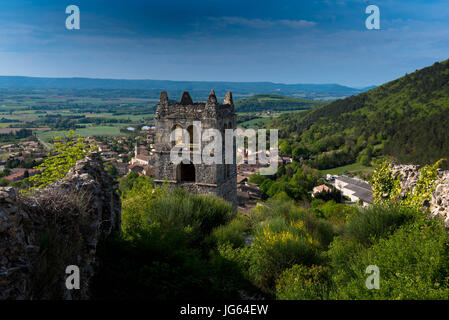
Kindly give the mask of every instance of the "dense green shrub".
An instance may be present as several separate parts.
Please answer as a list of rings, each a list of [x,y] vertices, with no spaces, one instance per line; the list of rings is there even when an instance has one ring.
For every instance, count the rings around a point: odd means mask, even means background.
[[[149,178],[145,176],[141,176],[136,172],[132,172],[125,176],[119,179],[119,191],[122,197],[122,198],[126,198],[128,191],[129,193],[132,189],[137,190],[149,184],[150,180]]]
[[[294,265],[293,267],[284,271],[276,283],[276,298],[282,300],[322,300],[328,298],[328,294],[332,287],[331,276],[328,267],[316,266],[307,267],[302,265]]]
[[[390,235],[400,226],[410,221],[416,216],[421,214],[420,212],[414,209],[403,206],[397,206],[391,205],[387,206],[375,206],[365,209],[361,209],[361,211],[348,217],[347,235],[366,245],[374,243],[378,239]]]
[[[357,212],[357,208],[353,206],[350,206],[336,202],[331,200],[326,202],[322,204],[321,203],[314,207],[313,212],[315,216],[326,219],[334,224],[340,224],[345,223],[346,219],[351,215]]]
[[[304,220],[305,228],[307,232],[312,238],[317,240],[323,247],[327,247],[332,241],[336,235],[336,231],[332,223],[328,221],[322,219],[318,219],[310,213]]]
[[[275,176],[267,177],[255,174],[251,177],[250,181],[259,184],[260,189],[262,192],[263,199],[272,198],[281,193],[285,193],[290,199],[298,200],[310,200],[310,193],[314,187],[321,183],[320,180],[320,175],[318,171],[307,167],[302,167],[299,163],[295,162],[285,166],[284,165],[280,166]]]
[[[268,227],[263,230],[264,231],[257,234],[251,246],[251,264],[249,270],[252,281],[260,288],[267,292],[273,291],[275,281],[285,269],[289,268],[296,264],[310,265],[319,263],[321,258],[317,252],[316,245],[310,237],[299,235],[289,231],[280,232],[278,233],[272,232]]]
[[[252,262],[252,258],[253,252],[250,247],[245,246],[243,247],[235,248],[229,243],[228,243],[218,245],[218,252],[220,256],[226,259],[235,263],[246,276],[249,280],[250,278],[249,270]]]
[[[157,235],[159,230],[154,230],[153,235],[148,235],[147,239],[152,241],[128,241],[121,239],[110,241],[99,248],[99,256],[101,263],[93,280],[92,289],[94,299],[149,299],[153,300],[176,299],[182,299],[187,292],[192,299],[199,298],[207,298],[202,292],[202,287],[211,285],[205,275],[209,273],[207,267],[195,250],[188,249],[179,242],[170,241],[165,238],[163,242]]]
[[[267,293],[274,294],[274,289],[275,281],[285,269],[292,267],[295,264],[311,265],[320,263],[322,259],[318,251],[319,243],[307,233],[304,222],[300,220],[287,220],[281,216],[271,217],[257,226],[253,237],[251,246],[248,247],[234,248],[229,244],[219,246],[220,255],[229,260],[234,262],[242,268],[246,277],[255,285]]]
[[[123,208],[122,210],[124,235],[133,238],[140,238],[145,234],[145,230],[155,225],[159,227],[164,235],[175,231],[184,233],[191,243],[201,241],[212,232],[213,229],[230,221],[235,215],[231,205],[218,197],[198,195],[191,195],[187,192],[183,190],[175,190],[172,194],[161,188],[153,188],[149,182],[145,184],[137,184],[129,191],[123,201]]]
[[[154,188],[149,180],[136,178],[134,182],[129,185],[130,189],[124,188],[122,195],[123,202],[122,215],[122,236],[101,246],[99,253],[100,263],[93,281],[92,290],[95,299],[153,299],[157,300],[174,299],[240,299],[242,294],[258,295],[260,291],[253,287],[243,275],[239,265],[214,253],[214,244],[207,241],[212,231],[230,221],[235,215],[230,204],[216,197],[191,195],[181,189],[170,193],[164,188]]]
[[[350,281],[355,276],[354,272],[347,266],[355,264],[353,263],[359,258],[359,254],[366,248],[361,244],[353,239],[341,236],[335,238],[333,242],[330,244],[329,249],[326,253],[332,272],[333,281],[340,284]]]
[[[411,224],[404,225],[388,238],[381,239],[368,249],[363,249],[346,246],[345,250],[332,250],[330,256],[340,255],[340,257],[333,257],[333,262],[346,258],[346,263],[342,264],[342,261],[332,266],[336,267],[333,278],[337,287],[330,297],[340,299],[446,299],[449,295],[449,247],[448,236],[441,220],[437,219],[430,220],[423,218]],[[368,265],[375,265],[379,267],[380,273],[380,290],[367,290],[365,283],[367,276],[365,272]],[[341,253],[346,250],[346,254]]]
[[[245,245],[245,235],[249,228],[247,219],[241,216],[239,216],[231,221],[229,224],[220,226],[214,229],[211,236],[213,240],[217,245],[221,245],[226,243],[230,243],[234,248],[241,247]]]
[[[279,233],[288,230],[289,225],[285,218],[281,216],[276,217],[270,218],[262,222],[257,226],[254,229],[255,233],[263,233],[264,229],[268,228],[271,232],[274,232]]]
[[[293,200],[271,198],[262,205],[255,208],[252,212],[250,216],[250,220],[253,226],[256,226],[262,222],[267,221],[268,219],[281,217],[288,221],[300,219],[303,219],[306,214],[307,214],[307,210],[295,204]]]
[[[261,185],[266,179],[270,179],[268,177],[264,175],[261,175],[258,173],[251,175],[249,179],[249,182],[254,183],[258,185]]]
[[[370,182],[372,186],[373,196],[374,203],[384,203],[387,201],[396,199],[399,195],[401,191],[400,180],[394,178],[390,167],[390,163],[386,161],[376,164],[376,169],[372,176]]]

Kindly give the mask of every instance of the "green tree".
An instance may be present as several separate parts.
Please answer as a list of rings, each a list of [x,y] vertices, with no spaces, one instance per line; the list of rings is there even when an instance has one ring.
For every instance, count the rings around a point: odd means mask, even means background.
[[[293,147],[292,156],[295,161],[300,161],[301,158],[305,159],[308,158],[308,153],[307,149],[302,146],[296,146],[294,149]]]
[[[117,168],[113,165],[109,165],[106,170],[107,170],[107,171],[112,177],[116,177],[118,176],[118,172]]]
[[[281,140],[281,142],[279,144],[279,151],[281,155],[291,155],[292,151],[292,146],[290,142],[286,140]]]

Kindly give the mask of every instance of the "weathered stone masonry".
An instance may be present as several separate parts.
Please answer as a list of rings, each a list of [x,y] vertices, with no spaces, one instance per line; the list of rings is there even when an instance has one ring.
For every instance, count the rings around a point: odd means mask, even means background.
[[[97,244],[113,234],[119,234],[121,227],[121,202],[112,178],[105,172],[100,156],[94,153],[79,161],[68,173],[64,179],[31,196],[18,195],[12,188],[0,188],[0,300],[9,299],[89,299],[89,281],[94,274]],[[65,286],[65,268],[69,265],[76,265],[80,268],[81,278],[80,290],[67,290]]]

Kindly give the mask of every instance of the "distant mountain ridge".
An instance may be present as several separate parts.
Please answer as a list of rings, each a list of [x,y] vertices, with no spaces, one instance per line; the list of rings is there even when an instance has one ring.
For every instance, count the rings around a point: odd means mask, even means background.
[[[182,81],[160,80],[135,80],[113,79],[77,78],[49,78],[14,76],[0,76],[0,89],[18,89],[22,88],[39,89],[121,89],[148,90],[154,98],[158,97],[161,90],[167,90],[170,95],[176,95],[173,98],[177,99],[179,94],[184,90],[189,91],[193,98],[207,98],[209,92],[212,88],[220,96],[224,96],[226,91],[232,91],[235,96],[248,96],[256,94],[276,94],[300,98],[313,99],[333,100],[339,98],[358,94],[364,91],[363,89],[357,89],[336,84],[287,84],[267,82],[230,82],[208,81]]]
[[[275,111],[304,110],[305,110],[321,105],[322,103],[312,100],[289,97],[275,94],[260,94],[245,98],[235,101],[235,108],[236,112],[252,112]]]

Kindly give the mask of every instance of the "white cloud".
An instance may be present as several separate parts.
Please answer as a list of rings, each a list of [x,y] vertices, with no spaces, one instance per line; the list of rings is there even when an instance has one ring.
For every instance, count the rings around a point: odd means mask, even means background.
[[[222,17],[218,18],[214,17],[210,17],[209,20],[216,22],[217,24],[226,25],[238,25],[252,28],[256,28],[260,29],[265,28],[272,28],[278,26],[293,28],[299,28],[312,27],[316,25],[316,22],[304,20],[289,20],[285,19],[277,20],[250,19],[240,17]]]

